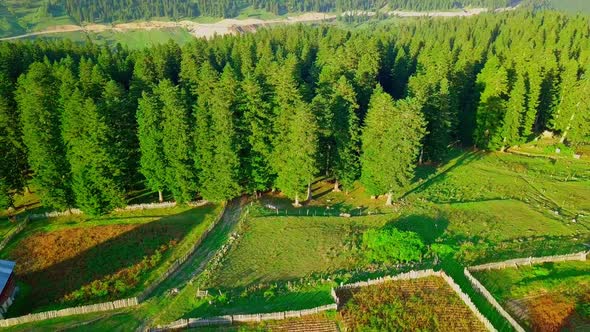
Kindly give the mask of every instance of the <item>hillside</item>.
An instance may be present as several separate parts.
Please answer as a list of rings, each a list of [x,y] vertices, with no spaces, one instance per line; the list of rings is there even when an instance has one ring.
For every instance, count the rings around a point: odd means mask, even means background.
[[[314,12],[331,13],[355,10],[411,10],[418,11],[441,10],[457,10],[469,7],[497,8],[510,6],[514,2],[507,0],[485,0],[441,1],[429,0],[415,1],[393,0],[360,0],[348,1],[336,0],[298,1],[264,0],[235,0],[213,1],[179,0],[170,1],[160,0],[123,0],[119,1],[107,0],[96,1],[92,0],[1,0],[0,5],[0,37],[9,37],[42,30],[54,26],[78,24],[125,22],[140,20],[195,20],[201,22],[224,18],[261,19],[268,19],[295,13]]]

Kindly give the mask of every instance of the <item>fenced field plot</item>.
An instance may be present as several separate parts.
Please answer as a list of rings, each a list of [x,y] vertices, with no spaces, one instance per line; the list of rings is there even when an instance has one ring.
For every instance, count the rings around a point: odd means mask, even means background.
[[[574,261],[554,263],[547,263],[529,266],[473,272],[474,276],[484,285],[507,311],[524,326],[534,331],[557,331],[563,329],[581,331],[590,329],[590,261]]]
[[[14,316],[68,306],[109,301],[126,297],[137,293],[166,270],[174,260],[186,253],[192,245],[214,221],[221,209],[217,204],[198,208],[180,207],[174,208],[120,212],[97,218],[92,218],[82,215],[32,221],[20,234],[16,236],[0,254],[1,258],[17,261],[16,275],[20,283],[21,293],[9,311],[9,316]]]
[[[441,277],[429,277],[419,279],[395,281],[359,288],[339,290],[339,297],[345,304],[339,314],[341,319],[347,327],[355,331],[366,330],[415,331],[419,330],[430,331],[486,331],[485,327],[459,297]]]

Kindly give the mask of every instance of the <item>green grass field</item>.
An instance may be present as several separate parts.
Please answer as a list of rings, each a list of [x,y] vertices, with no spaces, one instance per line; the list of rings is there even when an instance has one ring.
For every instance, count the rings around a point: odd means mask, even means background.
[[[366,228],[381,227],[387,220],[381,216],[355,218],[321,217],[298,218],[294,217],[267,217],[248,219],[242,237],[236,247],[230,253],[212,282],[212,286],[228,288],[245,286],[256,283],[264,283],[297,279],[316,273],[327,273],[343,269],[347,270],[355,268],[358,264],[359,251],[356,247],[359,237]]]
[[[29,32],[42,30],[52,26],[63,25],[76,24],[74,20],[67,15],[63,6],[57,5],[45,11],[44,0],[29,0],[25,1],[19,0],[6,0],[0,3],[0,37],[7,37],[22,34]]]
[[[112,45],[120,44],[131,49],[141,49],[157,45],[164,44],[171,40],[181,45],[186,43],[194,38],[187,29],[180,28],[168,28],[164,29],[142,30],[131,30],[123,32],[115,31],[91,32],[68,32],[51,34],[29,37],[29,39],[34,39],[57,40],[68,39],[77,43],[84,43],[90,40],[95,43],[100,44]]]
[[[442,266],[471,297],[479,308],[500,330],[509,329],[501,316],[461,278],[463,266],[512,258],[565,253],[580,250],[590,239],[589,207],[587,198],[590,194],[590,166],[586,160],[537,158],[497,153],[490,154],[455,151],[449,160],[440,166],[427,165],[419,167],[415,182],[392,207],[384,207],[384,198],[372,199],[358,184],[347,192],[332,192],[333,184],[323,178],[313,185],[314,201],[299,209],[293,208],[289,200],[276,193],[263,196],[260,200],[244,206],[241,221],[235,226],[228,225],[214,231],[199,250],[198,258],[183,268],[180,273],[164,283],[147,302],[134,310],[121,313],[88,316],[80,321],[92,322],[83,328],[90,331],[132,329],[146,319],[155,324],[164,324],[182,318],[206,317],[226,314],[264,312],[309,308],[330,303],[329,289],[340,282],[349,282],[398,272],[367,264],[363,258],[360,240],[364,231],[373,228],[396,228],[417,233],[427,246],[442,244],[450,247],[452,256],[443,259]],[[90,220],[83,223],[89,230],[112,223],[122,226],[138,223],[152,224],[142,218],[122,218]],[[70,222],[80,228],[82,220],[74,218],[68,221],[41,222],[30,227],[49,233],[71,229]],[[222,253],[192,283],[186,283],[207,257],[218,250]],[[48,328],[76,325],[74,318],[42,323]],[[205,299],[195,298],[196,291],[208,289],[212,297]],[[427,253],[422,268],[432,263],[433,253]],[[171,296],[166,290],[179,286],[179,293]],[[35,233],[29,229],[20,236],[25,237]],[[350,213],[352,218],[338,217],[342,213]],[[276,206],[280,212],[267,208],[268,204]],[[227,241],[233,238],[230,246]]]
[[[108,301],[130,296],[142,290],[169,267],[174,260],[185,254],[219,214],[221,206],[210,205],[200,208],[183,207],[115,213],[94,219],[84,216],[73,216],[33,221],[0,253],[1,258],[17,261],[16,271],[22,292],[8,312],[10,316],[80,304]]]
[[[584,330],[590,327],[590,276],[590,261],[570,261],[572,262],[549,263],[496,270],[474,272],[474,276],[483,284],[504,307],[527,326],[536,330],[547,330],[554,322],[557,327]],[[546,320],[550,317],[551,323]]]

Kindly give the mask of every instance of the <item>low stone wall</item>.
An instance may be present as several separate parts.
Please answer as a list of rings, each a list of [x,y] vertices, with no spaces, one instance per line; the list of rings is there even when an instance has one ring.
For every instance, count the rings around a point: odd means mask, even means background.
[[[0,327],[7,327],[27,323],[49,319],[74,315],[83,314],[106,311],[135,306],[139,304],[138,298],[132,298],[97,304],[76,307],[33,314],[8,319],[0,320]]]
[[[519,266],[523,266],[551,262],[576,261],[583,261],[587,260],[588,251],[585,251],[577,253],[564,255],[560,255],[539,257],[532,257],[515,259],[499,262],[485,264],[469,267],[469,271],[475,271],[495,269],[514,268]]]
[[[230,325],[236,323],[249,323],[266,321],[271,320],[282,320],[290,318],[297,318],[316,314],[325,311],[337,309],[337,304],[330,304],[328,305],[322,306],[310,309],[290,311],[269,313],[265,313],[241,315],[230,315],[201,319],[181,319],[165,326],[160,326],[150,329],[150,332],[154,332],[167,331],[171,330],[201,327],[221,325]]]

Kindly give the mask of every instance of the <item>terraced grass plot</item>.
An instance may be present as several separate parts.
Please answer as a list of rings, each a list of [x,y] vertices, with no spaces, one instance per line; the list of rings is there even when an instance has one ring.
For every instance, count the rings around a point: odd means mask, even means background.
[[[389,282],[377,285],[348,290],[350,293],[340,297],[349,298],[340,314],[345,325],[353,331],[482,331],[486,331],[485,327],[475,316],[472,312],[442,278],[433,277],[419,279]]]
[[[590,327],[590,261],[573,261],[569,262],[550,263],[506,269],[474,272],[474,276],[488,289],[499,302],[511,315],[529,329],[537,331],[558,331],[562,329],[580,331],[587,331]]]

